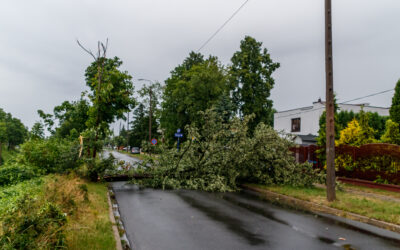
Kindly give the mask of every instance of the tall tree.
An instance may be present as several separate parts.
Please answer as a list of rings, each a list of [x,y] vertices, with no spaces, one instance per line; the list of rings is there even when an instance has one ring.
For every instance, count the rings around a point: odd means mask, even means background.
[[[96,142],[100,139],[105,138],[109,129],[109,125],[117,119],[125,119],[125,113],[134,108],[136,102],[133,96],[134,89],[131,76],[129,75],[127,71],[122,71],[119,69],[123,62],[117,57],[111,58],[100,57],[90,65],[86,70],[85,74],[86,80],[86,84],[90,89],[89,98],[92,103],[88,111],[88,115],[89,117],[86,123],[87,127],[95,129],[95,136],[94,141]],[[96,157],[97,147],[93,147],[93,157]]]
[[[395,122],[399,124],[400,124],[400,79],[399,79],[396,85],[394,95],[392,99],[392,104],[390,110],[389,109],[390,115],[390,119]]]
[[[273,72],[280,67],[280,63],[274,63],[271,58],[266,48],[262,49],[262,43],[247,35],[241,42],[239,51],[235,52],[231,60],[232,64],[229,71],[231,86],[233,89],[233,98],[241,116],[249,115],[253,113],[255,114],[255,118],[250,122],[249,127],[250,131],[253,131],[258,123],[263,122],[269,125],[273,126],[273,102],[269,99],[274,84],[274,80],[272,77]]]
[[[226,78],[226,74],[224,69],[218,61],[216,57],[210,57],[204,61],[202,54],[191,52],[188,58],[186,58],[182,64],[178,66],[171,72],[171,76],[165,81],[166,85],[164,90],[160,123],[167,141],[172,141],[174,134],[178,128],[183,130],[188,124],[201,122],[198,113],[212,107],[223,93],[227,90]]]

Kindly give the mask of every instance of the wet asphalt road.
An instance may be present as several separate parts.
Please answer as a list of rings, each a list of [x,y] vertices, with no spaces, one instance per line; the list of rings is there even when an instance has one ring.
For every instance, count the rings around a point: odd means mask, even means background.
[[[109,153],[110,153],[117,159],[122,160],[124,161],[132,164],[132,166],[135,166],[135,163],[139,163],[140,161],[139,159],[132,157],[129,156],[125,154],[120,153],[116,151],[111,151],[107,150],[105,151],[105,155],[107,158]]]
[[[386,230],[376,228],[365,224],[327,215],[317,215],[280,207],[263,200],[255,193],[246,191],[241,193],[211,193],[183,190],[167,191],[148,189],[141,189],[136,186],[126,184],[122,182],[114,182],[113,187],[119,207],[120,214],[130,242],[134,249],[165,250],[169,249],[174,250],[186,249],[190,250],[205,249],[378,249],[400,249],[400,235]]]
[[[400,249],[400,234],[381,229],[365,224],[330,215],[307,213],[274,205],[262,199],[257,193],[246,191],[239,193],[210,193],[198,191],[180,190],[166,191],[150,189],[144,189],[120,181],[112,184],[119,207],[119,211],[129,240],[134,249],[147,250],[169,249],[174,250],[186,249],[190,250],[205,249],[327,249]],[[113,155],[119,159],[133,163],[139,160],[117,152],[113,151]]]

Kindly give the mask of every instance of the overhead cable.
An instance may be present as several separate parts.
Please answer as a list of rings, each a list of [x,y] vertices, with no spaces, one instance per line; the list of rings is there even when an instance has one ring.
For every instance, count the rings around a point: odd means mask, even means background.
[[[202,49],[218,34],[233,18],[250,0],[246,0],[229,18],[213,33],[210,38],[203,43],[197,51],[198,52]]]

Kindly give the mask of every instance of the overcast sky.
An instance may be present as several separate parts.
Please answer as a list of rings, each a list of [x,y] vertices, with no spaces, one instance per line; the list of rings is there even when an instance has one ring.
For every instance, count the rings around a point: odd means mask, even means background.
[[[242,4],[244,0],[100,0],[24,0],[2,0],[0,11],[0,107],[18,117],[29,127],[39,119],[36,111],[41,108],[46,112],[52,112],[53,107],[66,100],[77,100],[85,89],[84,70],[93,60],[76,45],[77,38],[86,46],[94,50],[98,40],[110,39],[108,56],[119,56],[124,63],[123,68],[133,76],[135,85],[140,86],[135,79],[146,78],[163,82],[174,67],[181,63],[191,50],[197,50],[236,9]],[[228,65],[231,57],[239,48],[240,40],[249,35],[262,42],[269,51],[274,61],[281,63],[281,67],[274,73],[275,85],[271,96],[277,111],[310,105],[320,97],[325,98],[324,45],[324,0],[250,0],[236,16],[201,52],[218,56],[223,64]],[[333,0],[334,86],[340,102],[393,88],[400,77],[400,0]],[[363,100],[377,106],[391,106],[392,92]]]

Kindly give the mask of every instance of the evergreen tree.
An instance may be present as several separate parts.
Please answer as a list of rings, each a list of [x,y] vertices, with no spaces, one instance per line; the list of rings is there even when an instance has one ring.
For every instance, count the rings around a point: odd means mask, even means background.
[[[392,103],[391,107],[389,111],[390,115],[390,119],[394,122],[400,124],[400,80],[399,80],[396,85],[394,95],[392,99]]]

